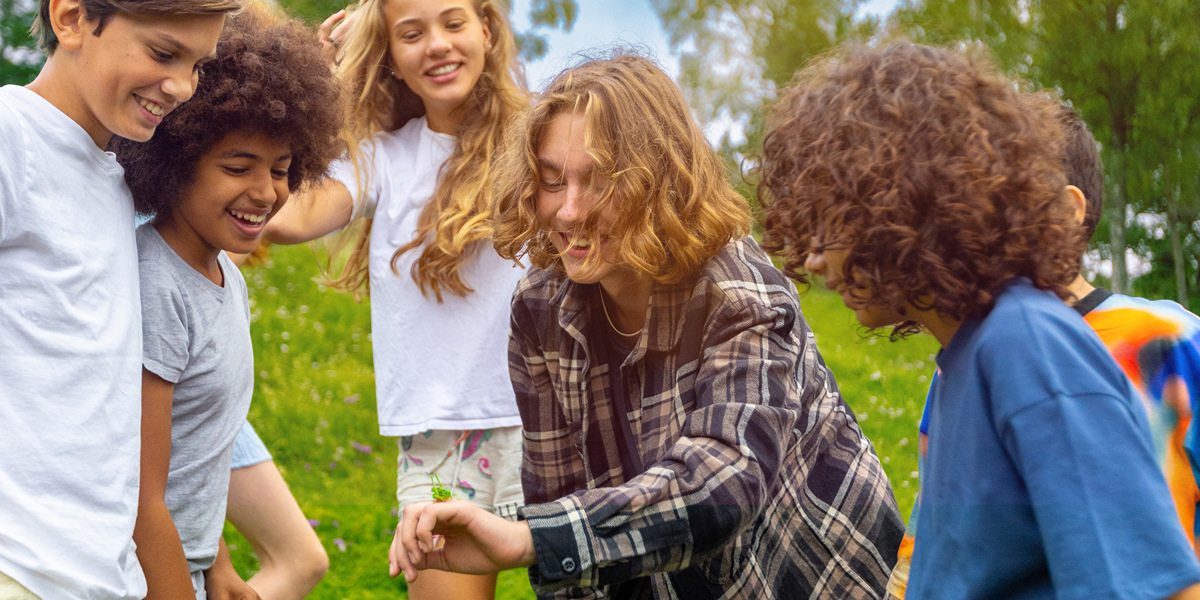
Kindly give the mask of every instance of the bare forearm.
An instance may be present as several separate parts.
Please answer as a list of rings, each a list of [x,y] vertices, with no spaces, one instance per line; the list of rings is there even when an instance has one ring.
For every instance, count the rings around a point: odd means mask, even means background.
[[[190,599],[195,597],[188,566],[176,527],[165,504],[140,505],[133,536],[137,546],[137,555],[146,577],[148,589],[146,600],[165,599]]]
[[[335,179],[327,179],[314,188],[297,195],[288,202],[269,222],[264,233],[264,238],[269,242],[286,245],[307,242],[325,235],[345,226],[351,221],[354,209],[353,200],[347,187]]]

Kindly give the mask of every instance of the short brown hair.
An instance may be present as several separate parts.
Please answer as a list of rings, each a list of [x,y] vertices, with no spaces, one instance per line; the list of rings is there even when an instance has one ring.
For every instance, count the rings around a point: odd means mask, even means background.
[[[1076,111],[1065,105],[1061,105],[1059,116],[1065,141],[1064,156],[1064,173],[1068,184],[1078,187],[1085,197],[1086,207],[1083,225],[1085,239],[1090,240],[1102,215],[1104,192],[1103,164],[1100,158],[1097,142],[1089,128]]]
[[[241,6],[240,0],[80,0],[87,19],[95,22],[92,35],[99,36],[110,20],[117,14],[127,14],[145,16],[221,14],[238,10]],[[58,40],[50,24],[49,0],[40,0],[39,11],[33,26],[33,32],[37,35],[40,48],[48,55],[53,54],[58,46]]]
[[[804,282],[804,261],[811,252],[836,245],[848,251],[841,274],[847,288],[866,305],[901,309],[910,305],[958,320],[985,314],[992,306],[998,284],[1020,275],[1066,299],[1083,250],[1082,234],[1066,204],[1062,166],[1063,138],[1054,102],[1029,102],[1013,80],[1001,75],[985,56],[903,42],[883,48],[853,47],[816,62],[800,74],[774,107],[765,141],[760,198],[767,205],[764,246],[783,257],[787,274]],[[898,324],[895,335],[917,331],[915,322]]]
[[[205,65],[196,94],[165,117],[150,141],[141,143],[114,137],[109,146],[123,167],[138,213],[164,216],[172,211],[195,176],[195,168],[203,154],[232,131],[255,131],[285,142],[293,155],[288,172],[288,188],[293,191],[322,177],[329,163],[344,148],[338,137],[341,123],[340,86],[322,56],[319,43],[303,24],[256,4],[231,17],[218,42],[216,58]]]
[[[533,265],[543,268],[561,268],[559,257],[546,232],[541,230],[534,207],[540,181],[537,153],[543,133],[557,115],[579,112],[584,117],[589,155],[597,162],[592,178],[598,200],[585,221],[585,227],[594,228],[601,210],[612,204],[618,217],[609,233],[615,242],[620,262],[662,283],[676,282],[700,268],[732,239],[748,234],[751,217],[747,200],[730,187],[724,162],[711,147],[694,120],[680,90],[660,68],[646,58],[620,51],[611,58],[586,62],[559,75],[510,128],[504,155],[500,158],[493,239],[498,254],[511,259],[527,253]]]

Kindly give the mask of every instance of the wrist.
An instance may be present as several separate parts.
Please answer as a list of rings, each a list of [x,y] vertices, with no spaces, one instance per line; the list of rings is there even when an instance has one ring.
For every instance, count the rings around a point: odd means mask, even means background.
[[[520,540],[521,546],[521,553],[518,559],[518,567],[522,568],[531,566],[537,563],[536,553],[533,541],[531,529],[526,521],[521,520],[515,523],[519,528],[520,535],[516,538]]]

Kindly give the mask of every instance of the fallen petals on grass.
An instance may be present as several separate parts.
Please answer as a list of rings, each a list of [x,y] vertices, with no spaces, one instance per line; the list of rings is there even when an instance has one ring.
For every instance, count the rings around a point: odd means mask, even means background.
[[[351,441],[350,444],[354,449],[362,453],[366,454],[370,454],[374,451],[371,446],[354,441]]]

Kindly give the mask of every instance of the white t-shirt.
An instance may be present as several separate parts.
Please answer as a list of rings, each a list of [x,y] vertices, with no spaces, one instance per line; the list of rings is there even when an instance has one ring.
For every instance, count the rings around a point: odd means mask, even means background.
[[[396,263],[398,275],[390,269],[393,252],[413,238],[421,211],[434,194],[440,167],[453,151],[455,138],[431,131],[423,117],[411,120],[397,131],[379,133],[363,145],[368,189],[361,195],[352,164],[342,161],[333,166],[332,175],[348,187],[354,199],[357,216],[373,216],[369,255],[374,359],[381,435],[410,435],[429,430],[481,429],[521,425],[508,372],[507,346],[511,297],[524,271],[500,257],[486,241],[462,271],[464,281],[475,290],[464,298],[444,291],[441,305],[432,294],[426,298],[412,279],[410,268],[422,250],[407,251]]]
[[[14,85],[0,88],[0,476],[0,570],[43,599],[141,599],[147,590],[132,538],[138,503],[141,400],[141,318],[133,207],[122,169],[111,154],[102,151],[79,125],[32,91]]]

